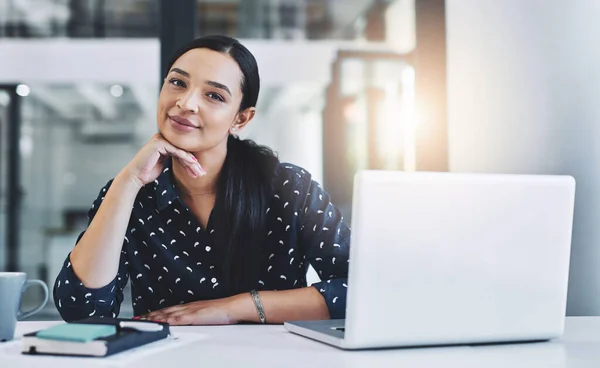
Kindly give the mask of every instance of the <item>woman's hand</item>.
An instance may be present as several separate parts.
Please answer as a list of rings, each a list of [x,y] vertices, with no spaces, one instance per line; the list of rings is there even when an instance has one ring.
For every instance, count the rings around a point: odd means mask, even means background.
[[[170,156],[180,161],[185,168],[189,175],[195,178],[206,174],[201,166],[193,155],[174,146],[166,140],[159,134],[155,134],[146,145],[145,144],[128,165],[123,169],[122,173],[137,183],[141,187],[155,180],[161,173],[164,167],[166,160]]]
[[[219,299],[193,302],[166,308],[149,313],[140,317],[140,319],[162,322],[166,322],[172,325],[223,325],[236,324],[240,322],[236,312],[237,304],[243,295]]]
[[[243,322],[260,323],[260,321],[254,302],[250,293],[244,293],[221,299],[194,302],[170,307],[143,315],[141,318],[155,321],[166,322],[172,325],[216,325],[235,324]],[[323,295],[313,286],[296,289],[273,291],[260,291],[259,295],[266,315],[267,323],[276,324],[281,324],[287,321],[304,320],[322,320],[331,318]]]

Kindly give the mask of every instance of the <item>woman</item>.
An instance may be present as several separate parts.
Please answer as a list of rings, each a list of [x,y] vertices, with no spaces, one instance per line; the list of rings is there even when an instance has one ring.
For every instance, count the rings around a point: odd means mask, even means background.
[[[350,232],[338,210],[330,203],[328,194],[300,167],[280,163],[271,150],[235,136],[254,118],[259,90],[258,68],[252,54],[236,40],[221,36],[210,36],[194,40],[177,52],[169,66],[158,100],[157,122],[159,131],[101,191],[89,213],[90,223],[67,258],[54,286],[54,300],[63,320],[72,321],[91,316],[117,317],[127,281],[131,279],[134,314],[138,317],[176,324],[231,324],[241,322],[281,323],[288,320],[342,318],[345,314],[346,286]],[[309,262],[316,269],[322,281],[307,288],[305,276]]]

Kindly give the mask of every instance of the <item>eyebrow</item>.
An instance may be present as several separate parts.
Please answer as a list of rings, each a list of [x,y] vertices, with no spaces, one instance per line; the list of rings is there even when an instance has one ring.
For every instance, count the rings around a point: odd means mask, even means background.
[[[211,81],[209,80],[205,82],[206,84],[223,90],[227,92],[231,97],[233,95],[232,94],[229,88],[225,85],[221,83],[215,81]],[[187,72],[181,69],[177,68],[173,68],[170,72],[174,72],[182,75],[188,78],[190,78],[190,74]]]
[[[172,70],[171,68],[171,72],[174,72],[182,75],[188,78],[190,77],[190,74],[187,72],[181,69],[177,68],[173,68]]]
[[[232,95],[229,89],[226,85],[213,81],[206,81],[206,84],[223,90],[227,92],[231,97]]]

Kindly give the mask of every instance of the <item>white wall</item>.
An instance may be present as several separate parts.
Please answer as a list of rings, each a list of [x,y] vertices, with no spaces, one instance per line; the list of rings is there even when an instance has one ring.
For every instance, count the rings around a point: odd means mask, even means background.
[[[0,39],[0,83],[25,82],[56,82],[60,83],[91,82],[134,84],[140,83],[144,85],[157,82],[159,78],[160,60],[160,45],[158,39],[112,39]],[[254,55],[259,65],[262,86],[312,82],[328,84],[331,76],[331,63],[335,58],[338,49],[357,50],[389,51],[389,46],[383,43],[323,41],[249,40],[240,40]]]
[[[447,0],[448,104],[450,171],[569,174],[577,179],[576,207],[572,251],[568,306],[567,313],[571,315],[600,315],[600,119],[600,43],[597,39],[600,32],[600,1],[594,0]]]

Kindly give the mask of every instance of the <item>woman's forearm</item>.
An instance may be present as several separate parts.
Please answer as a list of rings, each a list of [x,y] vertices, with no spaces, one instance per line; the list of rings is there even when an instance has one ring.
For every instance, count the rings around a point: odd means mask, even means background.
[[[321,320],[330,318],[326,302],[321,294],[313,287],[304,287],[306,288],[277,291],[260,291],[259,294],[263,307],[267,323],[279,324],[287,321],[300,320]],[[233,299],[233,314],[238,322],[260,322],[259,317],[253,299],[249,293],[237,295]]]
[[[76,275],[87,288],[100,288],[110,283],[117,275],[122,246],[136,196],[140,189],[140,184],[120,173],[113,181],[92,221],[70,256],[70,261]]]

